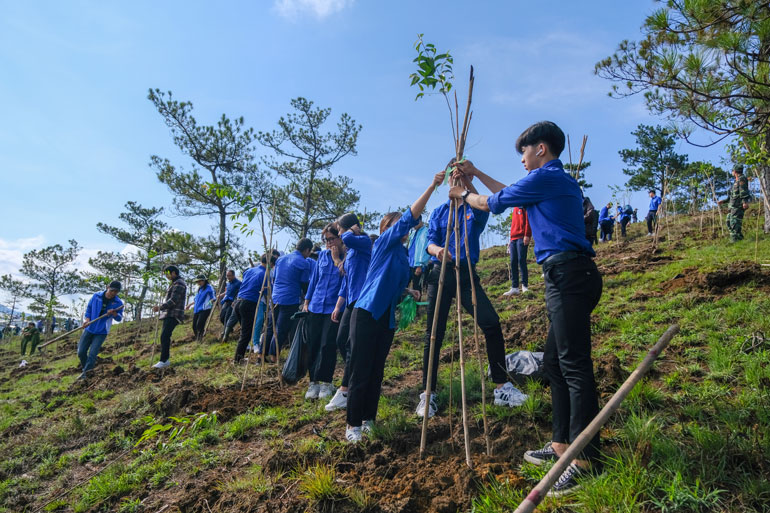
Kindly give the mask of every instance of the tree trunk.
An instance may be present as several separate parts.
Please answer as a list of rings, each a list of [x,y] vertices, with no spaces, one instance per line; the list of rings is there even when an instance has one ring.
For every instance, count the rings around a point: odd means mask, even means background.
[[[225,258],[226,254],[226,215],[224,209],[220,208],[219,231],[219,277],[224,277],[227,263]]]
[[[770,191],[770,165],[766,165],[762,168],[760,168],[760,188],[761,194],[768,194]],[[766,197],[764,201],[764,224],[763,228],[765,234],[770,233],[770,198]],[[766,149],[770,150],[770,131],[769,129],[765,136],[765,145]]]
[[[141,320],[143,305],[147,290],[148,290],[148,282],[146,278],[143,283],[142,288],[135,307],[135,320]]]

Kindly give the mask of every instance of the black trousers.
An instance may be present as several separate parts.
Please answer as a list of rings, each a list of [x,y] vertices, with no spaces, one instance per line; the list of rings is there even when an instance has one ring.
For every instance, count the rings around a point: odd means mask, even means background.
[[[211,309],[205,309],[207,310],[202,310],[194,314],[192,324],[193,332],[196,338],[203,336],[207,320],[211,312]]]
[[[610,220],[600,221],[600,226],[601,230],[600,239],[602,241],[607,241],[612,240],[613,229],[614,225],[614,221]]]
[[[477,321],[485,336],[487,354],[493,382],[497,384],[505,383],[508,379],[506,372],[504,339],[498,316],[481,285],[474,268],[472,278],[475,284],[477,303]],[[439,362],[439,354],[445,334],[447,321],[452,301],[456,294],[456,278],[454,264],[447,263],[444,280],[436,334],[436,343],[431,386],[431,391],[435,391]],[[428,276],[428,305],[423,364],[423,387],[427,387],[427,380],[431,332],[440,277],[440,265],[435,265]],[[466,312],[473,314],[471,283],[467,263],[461,262],[460,276],[461,292],[461,303]]]
[[[249,343],[251,341],[257,307],[258,303],[241,298],[238,302],[237,306],[237,315],[240,320],[241,330],[236,349],[234,358],[236,362],[240,361],[244,356]],[[231,317],[236,314],[234,312]]]
[[[179,322],[176,318],[170,317],[163,318],[163,324],[160,337],[161,347],[160,361],[167,362],[170,356],[170,350],[171,338],[173,331]]]
[[[332,322],[330,314],[320,314],[311,312],[306,321],[305,327],[307,336],[307,341],[310,358],[309,367],[309,373],[310,381],[329,383],[332,381],[336,360],[336,345],[339,323]]]
[[[291,342],[292,336],[296,328],[297,322],[291,320],[291,316],[299,310],[299,304],[287,305],[281,305],[275,304],[273,307],[273,314],[275,317],[276,333],[274,337],[272,319],[268,318],[268,329],[265,337],[265,341],[270,341],[269,354],[275,354],[275,345],[277,340],[279,350]],[[270,316],[270,311],[265,313]]]
[[[647,226],[648,230],[648,233],[654,233],[654,226],[656,222],[657,218],[657,214],[656,211],[648,211],[648,213],[645,219],[646,219]]]
[[[621,235],[626,238],[626,227],[630,220],[630,218],[626,217],[627,218],[623,218],[620,222],[621,230]]]
[[[389,329],[390,308],[378,320],[374,319],[371,313],[360,308],[354,308],[351,317],[351,326],[350,330],[351,350],[350,360],[351,372],[346,415],[348,425],[355,427],[361,426],[364,420],[375,420],[381,391],[385,362],[394,337],[395,329]]]
[[[349,386],[350,374],[350,328],[352,313],[355,306],[355,301],[351,304],[347,305],[341,316],[338,328],[336,342],[337,348],[344,362],[344,371],[341,386],[346,388]]]
[[[544,371],[550,382],[553,414],[553,442],[571,443],[593,419],[598,412],[598,400],[591,356],[591,331],[590,314],[598,303],[602,292],[602,279],[594,262],[589,257],[580,257],[551,266],[544,265],[546,306],[550,324],[544,355]],[[599,454],[599,436],[598,433],[584,450],[582,458],[595,461]]]
[[[228,320],[230,316],[233,311],[233,301],[225,301],[221,306],[219,317],[219,319],[222,325],[226,325]]]
[[[409,283],[413,286],[411,288],[415,290],[422,291],[422,287],[425,275],[425,270],[420,267],[414,267],[410,269],[410,279]],[[420,273],[418,276],[416,273],[417,269],[420,269]]]

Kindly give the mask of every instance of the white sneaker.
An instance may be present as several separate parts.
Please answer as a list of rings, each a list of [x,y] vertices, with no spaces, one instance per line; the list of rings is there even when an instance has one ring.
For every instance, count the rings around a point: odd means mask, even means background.
[[[504,293],[503,292],[503,296],[508,297],[519,294],[519,292],[518,288],[513,288],[513,287]]]
[[[372,420],[364,420],[361,428],[363,436],[364,435],[370,436],[372,434],[374,425],[374,421]]]
[[[319,396],[320,388],[320,384],[315,382],[310,382],[310,383],[305,395],[305,399],[317,399]]]
[[[431,393],[428,410],[428,418],[432,418],[436,414],[437,408],[435,401],[437,397],[435,393]],[[425,392],[420,394],[420,400],[415,412],[418,417],[424,417],[425,406],[426,406]]]
[[[528,396],[520,391],[509,382],[506,382],[503,386],[494,390],[494,404],[500,406],[505,406],[512,407],[519,406],[525,402]]]
[[[334,394],[335,390],[334,386],[330,383],[320,383],[318,392],[317,397],[319,399],[325,399],[330,397]]]
[[[166,368],[170,366],[170,361],[168,360],[164,361],[160,361],[153,365],[153,368],[160,369]]]
[[[348,426],[346,429],[345,436],[348,443],[356,443],[362,440],[362,427],[352,427]]]
[[[527,286],[522,285],[521,290],[521,292],[522,294],[528,292],[529,290]]]
[[[333,411],[339,409],[346,409],[348,393],[341,390],[342,389],[337,389],[336,393],[330,401],[325,407],[325,411]]]

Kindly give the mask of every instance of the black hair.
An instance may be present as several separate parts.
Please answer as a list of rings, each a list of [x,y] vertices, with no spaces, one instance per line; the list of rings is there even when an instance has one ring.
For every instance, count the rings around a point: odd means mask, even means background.
[[[744,169],[743,165],[739,165],[741,164],[734,166],[733,171],[737,173],[738,174],[742,174],[744,173]]]
[[[276,254],[278,252],[274,249],[271,253],[270,259],[270,263],[271,267],[274,266],[275,263],[278,258]],[[267,262],[268,254],[266,253],[261,256],[261,262],[263,265],[267,265]]]
[[[656,191],[653,189],[652,189],[647,192],[654,195],[656,194]]]
[[[235,271],[231,269],[229,269],[226,271],[226,275],[228,273],[233,273],[233,275],[235,275]]]
[[[177,277],[180,274],[179,271],[178,267],[177,267],[173,265],[168,265],[164,268],[164,272],[172,273],[176,273]]]
[[[540,143],[544,143],[555,157],[559,157],[565,146],[565,136],[563,132],[555,123],[548,121],[542,121],[532,125],[523,132],[517,139],[515,145],[516,151],[520,154],[524,152],[522,148]]]
[[[301,251],[299,252],[304,252],[308,250],[312,250],[313,246],[313,244],[311,240],[307,238],[302,238],[297,242],[296,246],[296,250]]]
[[[326,233],[329,233],[336,237],[339,237],[339,226],[336,222],[333,222],[329,223],[324,227],[322,231],[322,235],[326,238]]]

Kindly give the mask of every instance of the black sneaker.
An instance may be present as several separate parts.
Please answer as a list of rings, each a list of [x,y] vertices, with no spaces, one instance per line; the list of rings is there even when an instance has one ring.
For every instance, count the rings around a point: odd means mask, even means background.
[[[567,468],[558,479],[553,487],[547,494],[548,497],[561,497],[573,493],[579,489],[580,487],[578,480],[589,474],[589,471],[583,469],[573,462]]]
[[[526,451],[524,454],[525,461],[539,466],[544,464],[549,461],[557,461],[558,456],[552,447],[552,442],[548,442],[542,449],[530,451]]]

